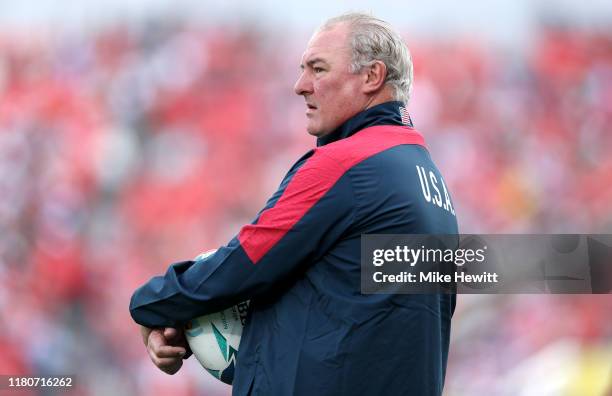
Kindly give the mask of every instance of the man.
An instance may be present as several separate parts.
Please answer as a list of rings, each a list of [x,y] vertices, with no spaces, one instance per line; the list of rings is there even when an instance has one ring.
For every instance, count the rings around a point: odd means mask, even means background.
[[[208,259],[173,264],[164,277],[155,277],[135,292],[129,308],[135,321],[142,325],[143,339],[156,366],[171,374],[179,369],[186,350],[180,329],[188,319],[227,308],[250,298],[252,309],[243,333],[233,386],[234,395],[371,395],[380,394],[441,395],[445,373],[451,320],[455,302],[454,295],[364,295],[360,293],[360,238],[362,234],[407,233],[457,234],[457,224],[452,205],[437,206],[427,195],[419,169],[444,184],[423,143],[421,135],[413,129],[405,109],[412,80],[412,65],[406,45],[388,24],[365,14],[348,14],[329,20],[312,36],[301,62],[302,71],[294,91],[305,98],[308,133],[317,137],[317,146],[297,161],[252,224],[245,225],[234,239]]]

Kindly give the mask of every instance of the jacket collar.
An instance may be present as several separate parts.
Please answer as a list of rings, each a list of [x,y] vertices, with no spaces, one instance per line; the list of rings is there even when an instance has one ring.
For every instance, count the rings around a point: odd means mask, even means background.
[[[413,127],[412,121],[403,103],[399,101],[390,101],[372,107],[357,114],[347,120],[335,130],[328,134],[321,137],[317,138],[317,146],[323,146],[338,140],[346,138],[365,128],[378,125],[392,125]]]

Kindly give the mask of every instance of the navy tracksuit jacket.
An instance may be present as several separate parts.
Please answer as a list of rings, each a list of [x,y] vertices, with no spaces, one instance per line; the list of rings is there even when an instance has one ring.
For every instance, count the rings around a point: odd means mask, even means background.
[[[455,305],[455,295],[361,295],[360,290],[360,235],[365,234],[457,234],[457,224],[448,189],[425,147],[420,134],[402,122],[402,102],[387,102],[357,114],[330,134],[318,139],[316,148],[308,152],[293,165],[276,191],[252,223],[244,226],[236,237],[206,260],[180,262],[171,266],[163,277],[154,277],[133,294],[130,306],[131,315],[137,323],[150,327],[181,326],[191,318],[221,310],[244,300],[251,299],[251,312],[242,336],[233,385],[233,395],[441,395],[443,387],[449,344],[451,318]]]

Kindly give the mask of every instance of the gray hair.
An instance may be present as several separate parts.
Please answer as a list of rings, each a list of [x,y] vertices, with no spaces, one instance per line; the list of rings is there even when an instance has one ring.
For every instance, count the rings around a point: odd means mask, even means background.
[[[327,20],[317,31],[326,30],[340,23],[347,23],[350,28],[349,38],[352,52],[352,58],[350,72],[357,73],[365,67],[372,65],[376,60],[381,61],[385,64],[387,71],[385,82],[393,88],[395,99],[407,104],[411,94],[413,78],[413,65],[409,50],[399,34],[386,22],[364,13],[348,13]]]

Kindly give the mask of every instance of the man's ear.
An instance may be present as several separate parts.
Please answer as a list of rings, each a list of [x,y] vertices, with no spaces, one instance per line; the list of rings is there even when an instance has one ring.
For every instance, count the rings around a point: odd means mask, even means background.
[[[365,83],[363,89],[363,93],[372,93],[377,91],[381,89],[384,84],[387,73],[386,65],[382,61],[376,60],[373,64],[365,68]]]

